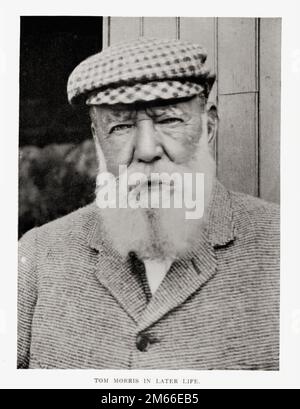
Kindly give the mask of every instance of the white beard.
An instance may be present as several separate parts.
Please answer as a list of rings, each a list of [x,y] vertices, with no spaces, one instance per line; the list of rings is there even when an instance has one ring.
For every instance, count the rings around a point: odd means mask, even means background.
[[[141,208],[133,209],[129,207],[125,208],[101,208],[100,211],[105,230],[112,245],[118,252],[121,256],[126,257],[130,252],[134,252],[139,258],[143,260],[147,259],[154,260],[177,259],[185,256],[193,245],[194,246],[200,237],[200,229],[204,229],[206,212],[215,173],[215,164],[207,149],[199,146],[198,151],[188,167],[183,167],[170,162],[166,163],[159,161],[151,166],[151,172],[161,173],[165,172],[170,174],[174,172],[181,173],[187,172],[192,173],[199,172],[204,174],[204,184],[205,188],[204,197],[204,216],[200,219],[186,219],[186,207],[176,208],[172,207],[167,209],[161,208]],[[128,176],[133,172],[140,172],[148,174],[144,165],[128,167]],[[96,203],[99,192],[97,188],[96,195]],[[182,192],[173,192],[176,194],[182,194]]]

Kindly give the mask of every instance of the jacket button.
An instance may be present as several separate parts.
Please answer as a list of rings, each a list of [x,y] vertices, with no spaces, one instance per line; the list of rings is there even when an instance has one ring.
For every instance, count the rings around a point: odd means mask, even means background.
[[[144,352],[148,349],[151,342],[150,338],[145,334],[139,334],[136,339],[136,346],[139,351]]]

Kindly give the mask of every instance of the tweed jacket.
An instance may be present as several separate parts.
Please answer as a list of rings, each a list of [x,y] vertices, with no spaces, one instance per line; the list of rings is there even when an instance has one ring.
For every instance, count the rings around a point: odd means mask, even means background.
[[[157,290],[151,298],[142,262],[129,255],[126,259],[118,255],[110,245],[104,234],[96,205],[91,204],[55,221],[29,231],[20,239],[18,294],[18,368],[171,369],[244,369],[277,370],[279,366],[279,217],[278,206],[240,193],[229,192],[216,180],[212,195],[204,237],[186,258],[174,262]]]

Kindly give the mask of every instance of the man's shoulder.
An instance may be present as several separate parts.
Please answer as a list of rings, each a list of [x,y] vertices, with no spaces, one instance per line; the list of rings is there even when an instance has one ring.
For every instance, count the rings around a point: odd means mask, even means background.
[[[269,202],[263,199],[246,194],[241,192],[229,191],[232,203],[233,209],[236,211],[244,212],[255,213],[259,216],[262,214],[266,216],[274,217],[275,216],[279,216],[280,207],[277,203]]]
[[[267,231],[271,234],[279,233],[280,223],[280,207],[278,204],[269,202],[259,198],[242,193],[229,191],[230,194],[233,212],[233,218],[238,224],[247,225],[256,229],[257,230],[262,230]]]
[[[93,203],[76,210],[55,220],[38,227],[34,228],[26,233],[21,239],[21,242],[28,240],[37,239],[40,244],[49,245],[53,245],[61,243],[67,244],[68,243],[75,243],[79,241],[84,241],[88,239],[88,236],[95,223],[95,218],[98,216],[96,207],[94,203]]]

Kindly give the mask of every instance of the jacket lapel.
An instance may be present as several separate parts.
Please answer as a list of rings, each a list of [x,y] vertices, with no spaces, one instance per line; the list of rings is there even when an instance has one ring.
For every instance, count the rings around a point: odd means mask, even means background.
[[[211,201],[208,211],[208,218],[206,230],[200,235],[198,243],[190,251],[186,258],[174,262],[161,284],[145,309],[138,324],[139,331],[142,331],[160,319],[169,312],[179,306],[197,291],[217,273],[217,249],[229,243],[235,238],[231,204],[229,194],[223,186],[216,180],[212,193]]]
[[[93,212],[88,239],[90,247],[98,252],[98,256],[94,272],[99,281],[118,302],[121,306],[134,321],[138,322],[139,318],[147,303],[147,299],[140,276],[141,262],[130,257],[124,258],[119,255],[112,247],[103,233],[103,229],[101,223],[100,215],[96,205],[93,205]]]
[[[168,272],[147,306],[142,315],[138,325],[139,331],[142,331],[163,317],[167,313],[180,305],[210,279],[216,272],[217,264],[215,254],[213,248],[203,240],[191,253],[188,257],[175,261]]]

